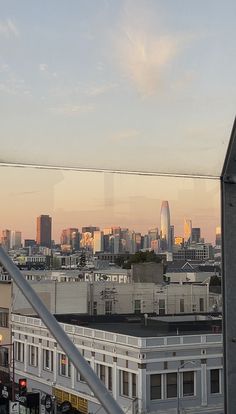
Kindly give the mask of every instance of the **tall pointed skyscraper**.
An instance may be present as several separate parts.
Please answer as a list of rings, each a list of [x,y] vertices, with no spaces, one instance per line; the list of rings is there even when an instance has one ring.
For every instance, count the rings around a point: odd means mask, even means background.
[[[161,223],[160,229],[161,249],[164,251],[171,251],[171,235],[170,218],[170,214],[169,205],[168,201],[162,201],[161,210],[161,216],[160,225]]]

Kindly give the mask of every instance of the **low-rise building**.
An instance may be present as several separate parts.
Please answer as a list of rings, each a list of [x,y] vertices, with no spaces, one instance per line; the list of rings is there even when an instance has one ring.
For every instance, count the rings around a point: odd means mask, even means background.
[[[162,284],[146,283],[118,283],[106,281],[90,282],[81,281],[81,282],[70,281],[46,280],[41,279],[37,280],[28,280],[44,303],[53,314],[83,314],[96,315],[119,314],[142,314],[146,313],[165,314],[207,312],[211,310],[209,306],[209,284],[179,283]],[[33,310],[21,292],[14,285],[14,311],[30,315],[35,314]]]
[[[195,414],[206,413],[223,414],[222,334],[199,330],[195,332],[162,333],[161,327],[145,325],[138,323],[90,323],[87,327],[75,324],[62,324],[63,328],[123,409],[126,414],[175,414],[178,404],[182,412]],[[12,314],[12,328],[16,359],[15,366],[17,379],[27,376],[29,392],[41,390],[41,394],[55,395],[58,405],[68,400],[74,408],[85,414],[105,413],[94,395],[87,385],[85,380],[70,362],[69,358],[60,347],[40,319],[36,318]]]

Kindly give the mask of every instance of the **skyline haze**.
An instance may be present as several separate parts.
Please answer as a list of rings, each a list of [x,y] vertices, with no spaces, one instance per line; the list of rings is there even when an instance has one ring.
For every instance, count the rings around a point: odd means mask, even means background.
[[[59,240],[60,232],[63,228],[80,227],[91,224],[106,228],[112,225],[133,228],[137,231],[145,232],[150,228],[156,227],[160,228],[160,217],[161,201],[167,199],[169,202],[172,216],[171,223],[175,225],[175,234],[183,235],[183,222],[185,217],[191,217],[194,227],[201,227],[203,237],[210,241],[215,241],[215,228],[220,224],[220,205],[219,182],[214,180],[185,179],[172,177],[151,177],[128,175],[77,172],[57,170],[50,170],[7,167],[1,167],[0,182],[2,190],[0,229],[7,228],[22,230],[25,238],[36,238],[36,217],[44,213],[53,217],[53,239]]]

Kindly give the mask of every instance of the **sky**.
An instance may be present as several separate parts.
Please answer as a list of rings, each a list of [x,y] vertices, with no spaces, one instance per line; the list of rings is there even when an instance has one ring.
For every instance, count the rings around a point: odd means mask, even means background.
[[[106,170],[139,171],[158,173],[183,174],[219,177],[235,115],[236,31],[235,21],[236,1],[207,0],[203,1],[183,0],[132,0],[69,0],[57,0],[34,2],[27,0],[0,0],[0,77],[1,149],[0,162],[74,167]],[[36,172],[29,174],[8,171],[6,182],[6,194],[10,185],[15,189],[14,177],[22,177],[24,189],[26,180],[32,192],[34,183],[44,183],[44,203],[41,210],[62,209],[58,214],[58,223],[62,220],[67,191],[66,187],[72,179],[69,211],[74,211],[73,199],[79,200],[78,176],[83,178],[83,188],[87,188],[82,204],[85,212],[89,209],[103,175],[79,173],[61,178],[62,172],[49,173],[40,169],[40,180]],[[160,181],[150,177],[137,182],[141,192],[136,191],[133,201],[136,216],[131,218],[142,226],[144,222],[137,211],[137,204],[142,209],[149,205],[144,199],[156,200],[165,199],[173,200],[173,214],[179,217],[175,184],[168,182],[166,193],[158,191]],[[198,217],[197,204],[205,205],[204,191],[196,192],[196,185],[191,185],[199,198],[185,190],[186,184],[177,185],[188,207],[186,214]],[[118,191],[117,177],[114,182],[116,204],[121,197],[124,204],[130,205],[130,177],[122,180],[122,192]],[[21,207],[37,211],[37,202],[31,197]],[[211,205],[217,222],[218,194]],[[90,221],[104,221],[103,217],[95,213]],[[0,227],[5,227],[8,222],[7,215],[5,220]],[[99,199],[103,193],[102,184]]]
[[[34,2],[27,0],[0,0],[0,99],[2,146],[1,160],[9,161],[97,168],[219,175],[235,114],[235,81],[236,59],[235,45],[236,31],[235,23],[236,5],[235,1],[208,0],[204,1],[182,0],[177,1],[139,0],[128,1],[118,0],[57,0]]]

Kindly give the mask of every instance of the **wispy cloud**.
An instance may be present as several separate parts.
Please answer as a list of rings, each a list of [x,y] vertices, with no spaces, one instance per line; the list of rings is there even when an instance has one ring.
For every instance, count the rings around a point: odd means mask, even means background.
[[[116,88],[117,86],[117,84],[115,83],[107,83],[107,84],[92,86],[92,87],[88,89],[87,94],[89,96],[94,96],[94,97],[105,94],[110,91]]]
[[[118,49],[120,64],[125,74],[131,81],[141,95],[148,96],[155,94],[161,86],[164,73],[167,66],[177,54],[179,45],[176,39],[170,36],[164,36],[156,37],[147,32],[144,32],[130,28],[125,28],[123,31],[123,35],[118,42]]]
[[[60,106],[50,107],[49,110],[50,112],[55,114],[57,115],[76,116],[81,114],[90,112],[94,110],[94,107],[91,105],[86,105],[80,104],[82,105],[64,104],[66,105]]]
[[[125,78],[129,80],[141,96],[150,96],[158,93],[164,84],[166,86],[167,72],[177,55],[182,51],[184,42],[186,41],[186,36],[166,31],[166,29],[162,31],[163,22],[154,21],[153,17],[150,13],[150,10],[142,6],[143,2],[132,2],[126,1],[120,23],[116,31],[114,31],[114,52],[118,65],[121,69]]]
[[[8,38],[12,37],[10,36],[19,37],[19,31],[16,25],[13,21],[13,20],[9,18],[3,21],[0,21],[0,35],[2,35],[7,38]]]
[[[140,131],[139,131],[135,129],[128,129],[116,133],[112,135],[111,139],[113,140],[111,141],[123,141],[136,139],[139,135],[140,137]]]

